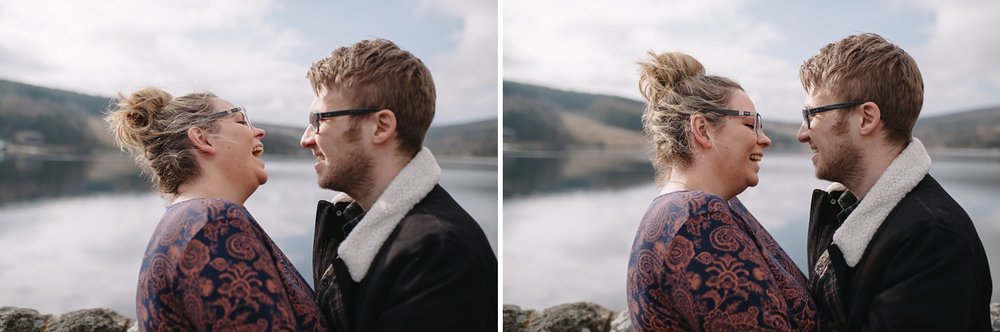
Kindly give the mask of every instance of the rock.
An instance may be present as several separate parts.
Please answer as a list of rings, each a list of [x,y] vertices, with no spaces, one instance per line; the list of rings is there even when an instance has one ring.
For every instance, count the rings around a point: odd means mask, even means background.
[[[616,314],[595,304],[587,302],[580,302],[568,304],[558,305],[544,310],[540,315],[534,310],[522,310],[519,306],[506,304],[503,307],[503,332],[575,331],[598,332],[632,332],[633,330],[628,311],[624,310]],[[1000,331],[1000,303],[990,303],[990,310],[991,322],[993,331]]]
[[[627,310],[616,313],[595,304],[587,302],[581,302],[554,306],[545,310],[540,314],[534,310],[522,310],[518,305],[503,305],[503,332],[555,332],[559,331],[616,332],[633,332],[631,322]]]
[[[46,331],[59,332],[80,332],[115,331],[126,332],[133,320],[118,313],[110,309],[102,308],[97,308],[93,309],[86,309],[69,312],[62,315],[48,324]]]
[[[1000,331],[1000,303],[990,303],[990,311],[992,326],[993,331]]]
[[[55,318],[49,314],[42,315],[37,310],[31,309],[11,307],[1,307],[0,312],[0,331],[25,332],[37,332],[41,331],[52,332],[76,332],[105,331],[118,331],[125,332],[135,321],[112,310],[103,308],[79,310],[67,313]]]
[[[0,331],[39,331],[46,322],[52,318],[52,315],[43,315],[33,309],[29,309],[13,307],[0,307]]]
[[[534,310],[522,310],[519,306],[513,305],[503,305],[503,332],[516,332],[527,331],[527,326],[529,322],[537,317],[537,312]]]
[[[528,323],[527,332],[546,332],[569,331],[592,332],[608,332],[610,329],[610,322],[615,313],[596,304],[588,302],[573,303],[558,305],[546,309],[535,319],[531,319]]]
[[[623,310],[617,314],[611,323],[610,330],[612,332],[633,332],[632,325],[629,314],[628,310]]]

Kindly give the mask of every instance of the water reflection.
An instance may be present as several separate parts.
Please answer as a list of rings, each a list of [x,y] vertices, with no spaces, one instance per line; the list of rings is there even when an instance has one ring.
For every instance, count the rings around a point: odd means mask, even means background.
[[[532,194],[558,192],[595,188],[624,188],[650,182],[653,176],[653,170],[649,161],[638,152],[620,153],[575,152],[535,154],[521,154],[504,152],[504,197],[514,197]]]
[[[503,302],[536,309],[573,301],[592,301],[616,310],[625,310],[625,277],[630,247],[642,215],[657,193],[651,169],[628,175],[621,173],[640,163],[626,158],[611,157],[603,159],[595,156],[588,158],[521,158],[505,158]],[[815,179],[808,155],[772,153],[761,164],[760,184],[738,195],[741,200],[802,269],[806,263],[806,238],[810,198],[813,189],[826,187],[828,182]],[[994,281],[992,302],[1000,301],[1000,208],[994,201],[1000,194],[1000,162],[935,160],[930,172],[971,216],[986,249]],[[511,179],[522,174],[531,176],[532,168],[546,175],[536,175],[529,180]],[[508,193],[508,184],[518,185]]]
[[[0,159],[0,193],[0,206],[20,202],[26,202],[44,198],[77,196],[100,193],[121,192],[141,192],[148,191],[150,185],[141,178],[139,173],[126,156],[119,154],[107,154],[90,156],[60,156],[56,155],[28,156],[19,156],[7,155]]]
[[[151,191],[148,183],[141,178],[131,160],[123,156],[105,156],[80,160],[65,158],[12,158],[8,155],[0,164],[0,194],[3,199],[0,209],[0,289],[0,306],[30,307],[45,313],[58,314],[82,308],[108,307],[135,318],[135,289],[141,257],[149,239],[166,206],[165,200]],[[269,181],[255,192],[246,203],[246,208],[310,283],[312,234],[317,200],[333,198],[334,192],[317,188],[312,159],[280,158],[265,158]],[[441,183],[482,227],[495,253],[498,245],[497,162],[493,160],[458,168],[443,164]]]

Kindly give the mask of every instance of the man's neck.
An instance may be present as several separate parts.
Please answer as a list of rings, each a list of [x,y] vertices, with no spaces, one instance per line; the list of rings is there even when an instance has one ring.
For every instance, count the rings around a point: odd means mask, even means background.
[[[904,147],[897,146],[886,143],[880,144],[873,144],[874,148],[863,151],[865,156],[862,160],[862,176],[852,183],[843,183],[859,201],[863,199],[890,165],[900,154]]]
[[[365,195],[358,195],[364,197],[356,197],[351,195],[365,211],[369,210],[397,176],[400,172],[409,162],[413,158],[404,158],[395,154],[391,154],[379,159],[374,160],[371,175],[372,185]]]

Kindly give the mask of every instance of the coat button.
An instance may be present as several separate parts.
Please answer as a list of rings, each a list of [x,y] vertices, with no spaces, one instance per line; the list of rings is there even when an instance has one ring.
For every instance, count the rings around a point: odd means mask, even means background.
[[[343,212],[344,211],[338,210],[336,212],[337,217],[338,216],[342,216]]]
[[[831,199],[830,202],[831,205],[836,204],[836,200],[835,199]],[[338,214],[339,216],[339,212],[338,210]]]

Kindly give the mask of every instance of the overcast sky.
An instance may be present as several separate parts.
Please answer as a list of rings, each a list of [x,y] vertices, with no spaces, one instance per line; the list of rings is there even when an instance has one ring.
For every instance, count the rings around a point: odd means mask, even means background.
[[[302,125],[313,94],[304,74],[312,63],[339,47],[364,39],[388,38],[421,58],[433,73],[439,97],[435,124],[457,123],[497,117],[498,85],[498,4],[492,0],[286,1],[269,0],[198,0],[160,1],[106,0],[98,1],[8,0],[0,1],[0,78],[108,97],[148,85],[160,87],[175,95],[207,89],[238,105],[246,105],[253,121]]]
[[[639,100],[637,62],[646,58],[646,52],[683,51],[700,60],[709,73],[732,77],[742,84],[764,117],[788,121],[800,121],[804,97],[797,75],[800,64],[825,45],[855,33],[875,32],[904,48],[916,59],[925,80],[925,99],[922,117],[989,106],[1000,106],[1000,0],[928,0],[834,1],[692,0],[635,0],[582,2],[570,0],[505,0],[503,22],[503,79],[577,91],[615,95]]]

